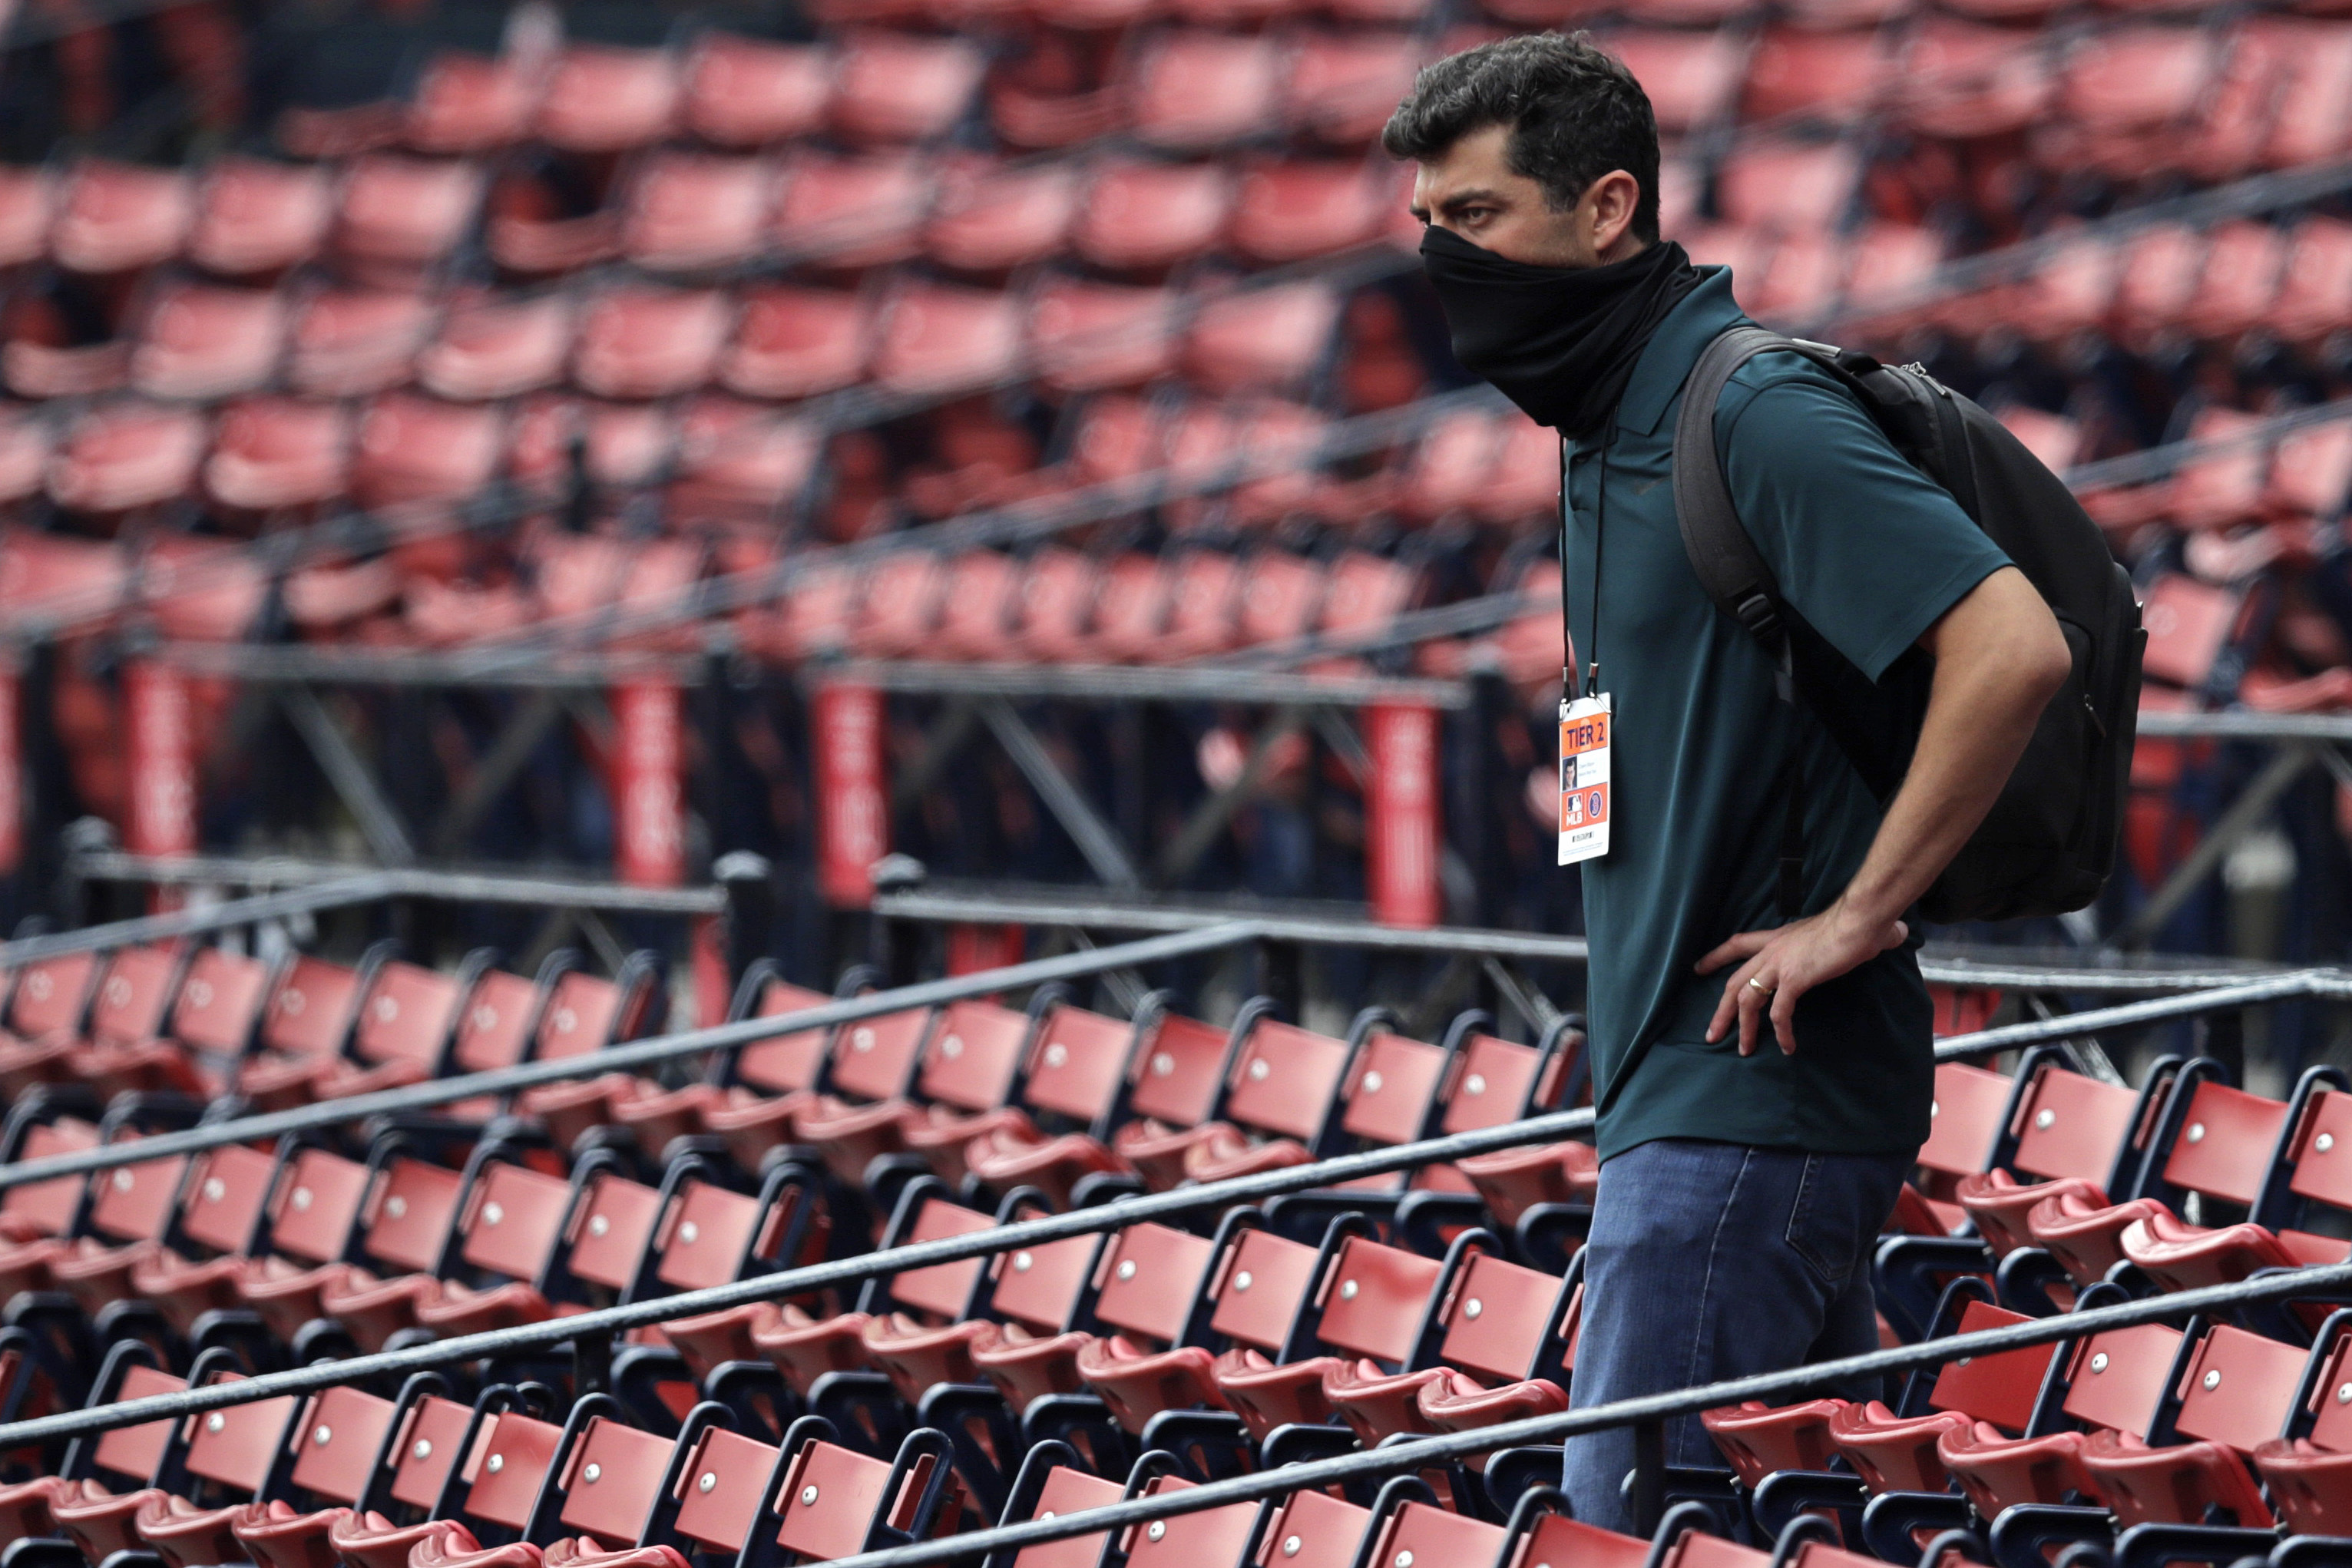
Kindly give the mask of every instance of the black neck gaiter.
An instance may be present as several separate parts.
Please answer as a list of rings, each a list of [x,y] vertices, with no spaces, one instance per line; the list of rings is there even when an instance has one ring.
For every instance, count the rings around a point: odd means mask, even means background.
[[[1450,326],[1454,354],[1464,368],[1492,384],[1537,421],[1580,441],[1601,434],[1654,327],[1701,279],[1678,243],[1657,243],[1623,260],[1587,268],[1541,267],[1511,260],[1433,225],[1423,232],[1421,255]]]

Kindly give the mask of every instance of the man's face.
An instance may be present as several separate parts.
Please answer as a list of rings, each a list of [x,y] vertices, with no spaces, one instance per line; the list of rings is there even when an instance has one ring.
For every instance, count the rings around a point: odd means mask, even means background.
[[[1495,124],[1464,135],[1437,157],[1418,163],[1410,208],[1415,216],[1510,259],[1532,265],[1574,268],[1591,268],[1637,253],[1643,246],[1632,234],[1631,217],[1639,185],[1631,174],[1616,170],[1597,179],[1570,210],[1554,209],[1535,180],[1512,171],[1506,157],[1510,128]]]

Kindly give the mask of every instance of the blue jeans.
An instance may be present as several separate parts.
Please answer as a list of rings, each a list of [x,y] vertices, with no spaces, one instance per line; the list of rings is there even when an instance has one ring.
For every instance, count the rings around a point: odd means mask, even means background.
[[[1570,1399],[1577,1409],[1867,1352],[1879,1342],[1869,1274],[1874,1242],[1912,1164],[1909,1156],[1822,1154],[1687,1140],[1660,1140],[1637,1146],[1602,1163],[1593,1225],[1584,1253],[1587,1288]],[[1631,1427],[1570,1438],[1563,1485],[1577,1519],[1622,1531],[1634,1524],[1622,1488],[1634,1460]],[[1695,1415],[1668,1423],[1667,1463],[1722,1468],[1724,1461]],[[1875,1388],[1848,1391],[1849,1397],[1875,1397]]]

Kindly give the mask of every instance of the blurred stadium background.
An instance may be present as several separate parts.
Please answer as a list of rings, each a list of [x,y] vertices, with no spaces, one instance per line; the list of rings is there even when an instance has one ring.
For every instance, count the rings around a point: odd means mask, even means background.
[[[1379,128],[1422,60],[1508,30],[1587,26],[1641,76],[1665,136],[1664,223],[1765,321],[1926,365],[1996,410],[2081,491],[2140,583],[2153,640],[2125,866],[2101,907],[2061,926],[1949,938],[2295,963],[2345,950],[2352,812],[2352,570],[2339,521],[2352,475],[2352,17],[2331,8],[1976,0],[904,0],[384,4],[0,0],[0,917],[78,922],[141,904],[318,878],[350,863],[551,869],[644,888],[708,885],[721,864],[764,889],[761,945],[810,979],[900,942],[958,971],[1052,946],[1043,902],[1148,925],[1240,907],[1311,918],[1580,932],[1574,881],[1551,867],[1545,779],[1560,650],[1553,443],[1452,364]],[[337,915],[444,956],[490,941],[523,966],[565,941],[669,950],[677,1000],[706,1020],[725,1009],[724,967],[659,917],[457,902]],[[1433,1018],[1500,981],[1474,959],[1328,952],[1304,983],[1323,1027],[1374,996],[1420,996]],[[2336,1045],[2334,1008],[2294,1003],[2263,1022],[2247,1070],[2271,1093]],[[877,931],[873,868],[887,854],[885,893],[962,917]],[[1524,973],[1566,1004],[1580,971],[1538,961]]]

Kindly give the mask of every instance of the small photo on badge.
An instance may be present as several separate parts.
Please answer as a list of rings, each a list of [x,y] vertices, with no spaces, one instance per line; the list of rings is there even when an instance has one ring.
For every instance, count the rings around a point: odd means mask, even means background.
[[[1564,795],[1578,789],[1578,755],[1568,755],[1561,760],[1561,776],[1560,790]]]

